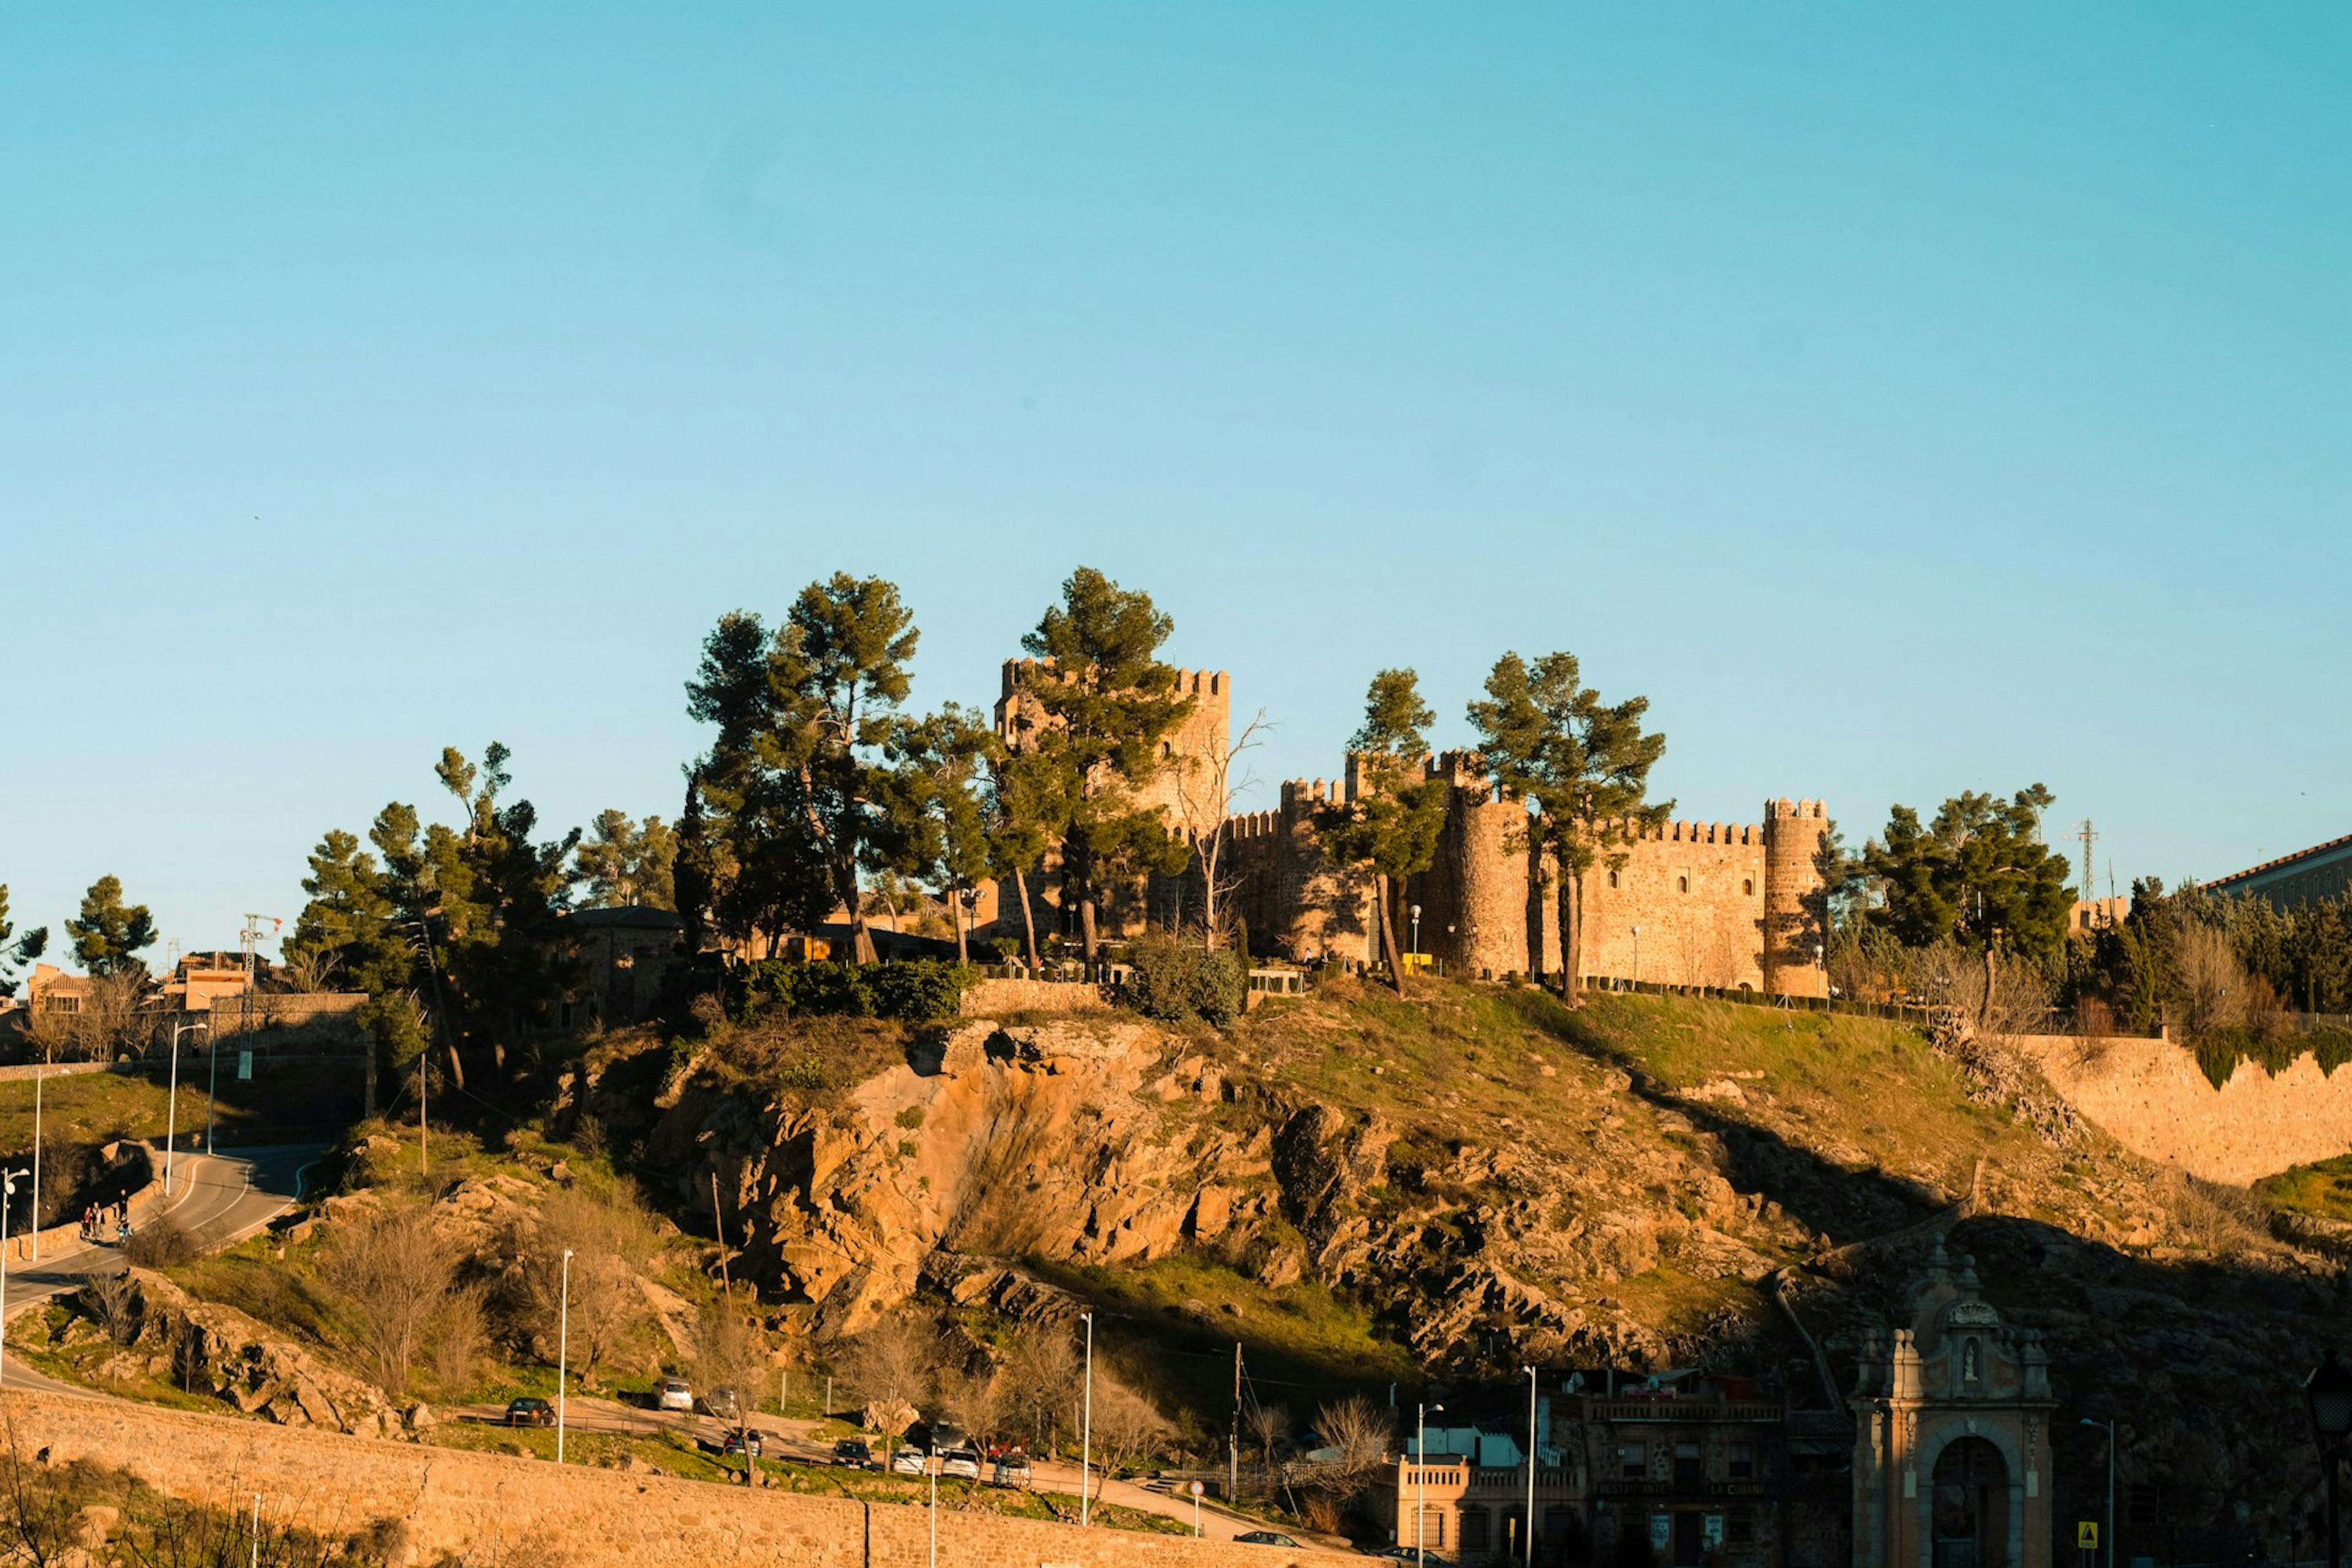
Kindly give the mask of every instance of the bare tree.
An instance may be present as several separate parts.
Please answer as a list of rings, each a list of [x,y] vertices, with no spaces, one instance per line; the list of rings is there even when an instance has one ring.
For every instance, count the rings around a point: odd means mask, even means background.
[[[278,971],[293,990],[299,993],[327,992],[341,963],[341,953],[322,949],[293,948],[284,953]]]
[[[2245,973],[2228,937],[2221,930],[2197,920],[2179,921],[2172,937],[2172,958],[2180,982],[2184,1026],[2193,1037],[2247,1023],[2250,1010],[2250,989]]]
[[[79,1294],[92,1318],[105,1330],[111,1342],[127,1345],[135,1337],[139,1324],[141,1304],[138,1289],[126,1268],[108,1272],[94,1272],[85,1276]]]
[[[543,1356],[553,1350],[562,1304],[563,1253],[572,1252],[570,1284],[570,1336],[583,1384],[592,1382],[598,1369],[625,1344],[648,1315],[647,1302],[638,1285],[632,1261],[649,1258],[656,1246],[655,1231],[625,1183],[609,1199],[599,1199],[577,1189],[551,1194],[534,1219],[519,1219],[501,1240],[500,1307]]]
[[[1007,1353],[1003,1369],[1015,1411],[1029,1422],[1042,1451],[1051,1451],[1062,1429],[1072,1423],[1081,1394],[1082,1357],[1076,1341],[1065,1328],[1043,1325],[1016,1338]]]
[[[940,1356],[937,1337],[906,1318],[889,1318],[854,1340],[841,1361],[840,1373],[849,1387],[868,1403],[901,1402],[919,1408],[930,1399],[935,1389]]]
[[[436,1236],[428,1205],[415,1200],[395,1200],[381,1207],[359,1212],[338,1224],[322,1261],[321,1277],[361,1331],[353,1347],[370,1364],[377,1385],[394,1401],[404,1396],[413,1363],[456,1280],[452,1250]]]
[[[723,1300],[714,1305],[702,1322],[695,1367],[705,1390],[704,1397],[714,1414],[728,1421],[739,1433],[747,1435],[756,1389],[763,1380],[771,1352],[766,1335],[751,1315],[730,1300]],[[746,1477],[753,1472],[747,1436],[744,1445]]]
[[[1384,1460],[1391,1430],[1389,1413],[1360,1394],[1318,1407],[1316,1429],[1323,1436],[1326,1447],[1337,1455],[1330,1464],[1338,1472],[1352,1478],[1369,1475]]]
[[[1234,770],[1244,753],[1259,746],[1269,725],[1263,709],[1221,751],[1184,760],[1174,774],[1178,824],[1192,841],[1202,882],[1204,944],[1213,951],[1223,945],[1227,936],[1226,900],[1240,879],[1221,868],[1227,823],[1238,796],[1255,784],[1255,775],[1245,772],[1237,777]]]
[[[1119,1379],[1097,1370],[1092,1405],[1092,1443],[1098,1463],[1093,1489],[1098,1497],[1102,1480],[1151,1452],[1173,1435],[1171,1426],[1147,1397]]]
[[[1260,1404],[1248,1408],[1244,1419],[1245,1426],[1260,1449],[1263,1474],[1269,1494],[1274,1487],[1276,1445],[1288,1434],[1290,1420],[1287,1406],[1280,1404],[1270,1405]]]
[[[1003,1379],[993,1368],[982,1367],[976,1370],[952,1368],[939,1379],[939,1403],[943,1415],[968,1436],[985,1445],[1001,1434],[1008,1404]]]

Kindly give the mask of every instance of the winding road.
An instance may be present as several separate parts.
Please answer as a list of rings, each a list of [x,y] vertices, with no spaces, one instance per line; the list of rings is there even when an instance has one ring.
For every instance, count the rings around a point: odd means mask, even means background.
[[[323,1144],[260,1147],[207,1154],[183,1152],[173,1155],[172,1195],[141,1215],[147,1226],[167,1216],[191,1237],[200,1252],[219,1251],[260,1230],[299,1201],[306,1171],[325,1152]],[[112,1245],[78,1245],[36,1261],[11,1262],[6,1269],[5,1297],[0,1299],[0,1319],[11,1318],[79,1287],[89,1274],[117,1271],[123,1266],[120,1249]],[[89,1395],[90,1389],[49,1379],[18,1363],[4,1367],[5,1385]]]

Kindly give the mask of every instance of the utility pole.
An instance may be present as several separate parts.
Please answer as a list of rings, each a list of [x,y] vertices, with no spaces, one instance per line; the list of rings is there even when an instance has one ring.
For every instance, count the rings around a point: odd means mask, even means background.
[[[1237,1501],[1238,1436],[1240,1415],[1243,1365],[1243,1344],[1237,1340],[1234,1348],[1234,1365],[1232,1422],[1229,1436],[1229,1475],[1226,1500],[1229,1506]]]

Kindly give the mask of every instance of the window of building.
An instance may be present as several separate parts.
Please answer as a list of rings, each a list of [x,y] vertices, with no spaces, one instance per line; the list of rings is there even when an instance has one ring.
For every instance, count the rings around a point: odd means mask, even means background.
[[[1754,1537],[1753,1520],[1735,1516],[1727,1521],[1727,1541],[1733,1545],[1748,1545],[1752,1543]]]
[[[1681,893],[1688,893],[1690,889],[1690,881],[1687,875],[1677,876],[1677,891]]]
[[[1463,1553],[1481,1552],[1488,1549],[1491,1525],[1488,1510],[1483,1508],[1467,1508],[1461,1511],[1457,1544]]]
[[[1753,894],[1754,890],[1753,879],[1743,879],[1742,885],[1742,892],[1744,896]]]
[[[61,1013],[79,1013],[81,999],[79,994],[53,993],[43,997],[43,1009],[49,1012]]]
[[[1734,1480],[1751,1480],[1755,1475],[1754,1445],[1747,1442],[1734,1442],[1728,1446],[1727,1459],[1727,1479]]]
[[[1648,1469],[1648,1452],[1646,1444],[1639,1442],[1621,1445],[1618,1449],[1619,1471],[1622,1479],[1642,1479],[1646,1477]]]
[[[1696,1441],[1675,1443],[1674,1458],[1674,1480],[1677,1489],[1695,1488],[1703,1482],[1701,1446]]]
[[[1620,887],[1620,873],[1614,870],[1607,872],[1607,886],[1612,889]]]

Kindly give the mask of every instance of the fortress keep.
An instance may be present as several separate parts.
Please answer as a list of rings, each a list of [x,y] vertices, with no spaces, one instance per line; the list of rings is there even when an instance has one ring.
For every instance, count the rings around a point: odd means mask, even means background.
[[[1815,856],[1828,820],[1820,800],[1769,800],[1760,824],[1672,821],[1653,829],[1630,826],[1584,878],[1582,967],[1586,976],[1825,997]],[[1417,942],[1409,923],[1399,945],[1436,957],[1450,973],[1486,978],[1561,971],[1555,874],[1549,858],[1529,850],[1527,807],[1495,786],[1475,752],[1447,752],[1425,762],[1427,776],[1447,782],[1446,818],[1433,866],[1409,881],[1402,902],[1421,908]],[[1248,925],[1253,950],[1301,961],[1376,962],[1370,877],[1325,859],[1317,818],[1329,807],[1356,801],[1368,784],[1352,758],[1339,779],[1292,780],[1281,785],[1276,807],[1224,817],[1218,879],[1229,909]],[[1228,745],[1232,681],[1224,672],[1180,670],[1178,683],[1194,708],[1162,747],[1161,770],[1140,796],[1198,842],[1210,825],[1186,821],[1180,782]],[[1157,879],[1109,901],[1104,931],[1130,934],[1149,922],[1177,923],[1202,905],[1200,860],[1186,879]],[[1040,721],[1027,689],[1041,674],[1031,661],[1006,662],[995,722],[1009,745],[1021,746]],[[1029,887],[1040,933],[1066,930],[1051,868],[1043,867]],[[1018,936],[1021,921],[1009,885],[983,897],[980,923],[997,920],[989,935]]]

